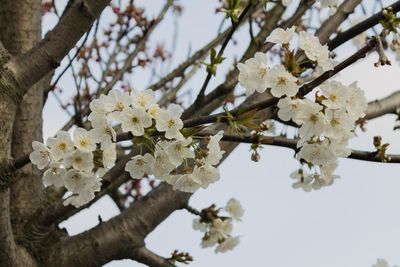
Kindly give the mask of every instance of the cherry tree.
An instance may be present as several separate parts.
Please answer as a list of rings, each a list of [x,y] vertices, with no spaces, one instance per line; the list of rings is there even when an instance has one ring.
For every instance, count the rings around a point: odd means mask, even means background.
[[[335,80],[335,75],[371,54],[379,58],[374,67],[392,64],[386,54],[389,49],[400,57],[399,17],[400,0],[385,6],[378,0],[365,3],[360,0],[259,0],[215,0],[216,13],[208,16],[222,16],[217,36],[176,65],[172,65],[173,51],[169,51],[161,44],[152,42],[151,36],[167,15],[173,14],[176,23],[188,2],[167,0],[154,18],[133,1],[71,0],[64,6],[57,1],[25,0],[0,0],[0,123],[2,137],[0,141],[0,266],[100,266],[114,260],[131,259],[149,266],[175,266],[190,263],[193,259],[189,251],[171,250],[171,255],[159,255],[146,247],[145,238],[176,210],[185,210],[193,215],[193,229],[202,233],[200,244],[203,248],[212,247],[216,253],[229,252],[241,243],[234,229],[245,212],[240,202],[234,195],[222,206],[192,207],[189,198],[199,190],[206,190],[220,179],[219,166],[242,142],[250,146],[249,160],[259,161],[262,146],[278,146],[292,149],[300,167],[287,173],[293,180],[293,189],[309,192],[334,186],[338,176],[335,172],[340,157],[373,162],[400,163],[400,155],[386,153],[388,145],[379,135],[372,140],[375,151],[352,150],[348,144],[359,132],[366,131],[366,122],[390,113],[399,114],[400,95],[396,93],[369,103],[356,81],[347,85]],[[120,210],[120,214],[105,222],[100,218],[97,226],[77,235],[70,235],[58,225],[107,195]],[[43,141],[42,124],[42,108],[50,98],[56,100],[71,119],[54,135]],[[226,58],[227,46],[243,40],[235,40],[235,34],[244,28],[248,33],[249,41],[244,52],[233,59]],[[135,73],[151,73],[148,86],[139,89],[135,84]],[[42,20],[43,16],[52,16],[58,19],[53,29],[42,34]],[[353,53],[338,56],[335,50],[348,42],[353,42]],[[210,86],[210,80],[226,75],[224,81],[215,87]],[[378,259],[374,266],[385,267],[390,265],[383,259]],[[353,13],[364,17],[357,21],[348,17]],[[202,84],[192,83],[195,75],[203,79]],[[72,83],[67,89],[61,82],[66,79]]]

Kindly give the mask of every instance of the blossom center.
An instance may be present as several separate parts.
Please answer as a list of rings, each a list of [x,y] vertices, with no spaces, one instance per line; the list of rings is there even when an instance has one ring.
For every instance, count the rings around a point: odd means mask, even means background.
[[[79,142],[82,147],[86,147],[89,143],[88,140],[84,139],[81,139]]]
[[[258,74],[262,77],[264,77],[266,75],[267,71],[267,69],[263,67],[260,67],[258,70]]]
[[[174,126],[175,125],[175,121],[172,119],[171,118],[168,122],[168,128],[170,128]]]
[[[67,146],[66,143],[59,143],[58,148],[63,151],[65,151]]]
[[[312,114],[310,117],[310,121],[314,124],[318,122],[319,120],[319,118],[317,114]]]
[[[278,77],[278,85],[281,86],[285,86],[287,83],[287,79],[284,77]]]
[[[122,111],[124,108],[124,104],[122,102],[118,102],[116,105],[116,109],[119,111]]]
[[[139,118],[135,116],[133,117],[132,118],[132,123],[136,124],[139,123]]]

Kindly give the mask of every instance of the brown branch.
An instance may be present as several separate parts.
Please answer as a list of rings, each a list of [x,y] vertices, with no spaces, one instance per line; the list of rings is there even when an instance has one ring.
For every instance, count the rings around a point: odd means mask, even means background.
[[[183,208],[184,204],[177,206],[171,206],[170,203],[186,203],[191,195],[184,193],[174,194],[172,188],[168,185],[163,183],[147,195],[134,202],[134,205],[124,211],[119,215],[81,234],[63,240],[53,246],[48,262],[48,266],[100,266],[112,260],[131,258],[144,261],[142,257],[134,251],[144,247],[144,239],[157,225],[163,221],[177,208]],[[169,266],[167,265],[153,265],[156,266]],[[156,260],[153,255],[152,260]]]
[[[353,12],[356,6],[360,4],[362,0],[345,0],[337,9],[337,10],[334,15],[330,16],[321,26],[317,31],[315,35],[319,38],[320,42],[324,44],[329,41],[329,37],[334,33],[335,33],[344,20]]]
[[[14,87],[18,89],[19,97],[25,94],[29,88],[43,77],[49,72],[59,66],[61,61],[76,44],[79,40],[90,28],[92,24],[99,16],[105,7],[109,4],[109,0],[82,0],[75,1],[65,13],[53,30],[48,33],[44,39],[22,56],[13,58],[7,65],[13,73],[14,81],[11,81]]]
[[[379,100],[377,100],[373,101],[368,104],[368,108],[366,114],[365,119],[370,120],[381,116],[389,113],[396,114],[396,110],[400,105],[400,91],[396,91],[390,95]]]
[[[245,8],[242,12],[238,19],[238,22],[232,22],[234,23],[230,31],[226,37],[217,55],[216,54],[216,58],[221,58],[228,44],[232,38],[240,23],[247,17],[247,13],[250,11],[253,6],[253,5],[252,1],[249,1],[249,2]],[[203,103],[206,89],[211,79],[213,74],[211,71],[207,71],[207,75],[193,105],[198,106],[199,106]],[[212,64],[212,62],[209,63]]]
[[[352,39],[363,32],[373,27],[378,24],[380,20],[384,19],[383,11],[380,11],[374,15],[355,25],[349,29],[343,32],[338,34],[335,38],[328,42],[327,44],[330,50],[332,50],[338,47],[348,41]],[[389,6],[393,9],[394,14],[400,11],[400,1],[397,1],[393,4]]]
[[[114,74],[112,80],[103,88],[101,88],[101,84],[104,79],[107,70],[104,71],[102,81],[100,81],[99,87],[95,96],[99,96],[101,94],[107,94],[131,67],[133,62],[136,58],[139,53],[144,49],[147,41],[152,33],[156,27],[163,19],[165,15],[169,9],[172,5],[172,1],[168,0],[161,10],[159,14],[155,20],[148,28],[144,33],[142,37],[137,41],[136,46],[132,53],[130,53],[125,60],[123,66],[119,70],[119,71]],[[75,115],[63,126],[61,130],[69,130],[76,122]],[[88,104],[87,106],[83,108],[81,112],[84,117],[90,113],[90,108]]]
[[[232,28],[236,25],[233,25],[221,33],[207,44],[201,48],[195,53],[185,61],[164,77],[160,80],[153,84],[148,87],[148,89],[157,90],[165,86],[169,82],[173,80],[178,77],[183,76],[185,70],[194,64],[199,60],[207,55],[210,50],[218,45],[225,40],[226,40],[229,33],[232,32]],[[243,20],[238,23],[238,27],[242,26],[245,20]],[[245,16],[248,17],[248,12]]]
[[[146,247],[142,247],[136,249],[132,251],[131,255],[131,259],[144,264],[151,267],[173,267],[176,265],[174,265],[170,262],[164,258],[147,249]]]
[[[243,62],[254,55],[257,52],[267,36],[271,33],[276,26],[284,12],[286,8],[281,5],[275,5],[266,15],[267,19],[257,35],[254,40],[251,40],[250,44],[241,58],[239,62]],[[238,76],[239,72],[236,67],[228,73],[226,77],[225,81],[218,86],[204,98],[203,102],[207,107],[207,103],[209,103],[221,96],[229,94],[234,88],[238,82]],[[203,114],[202,109],[205,109],[204,105],[200,105],[195,102],[189,107],[185,110],[182,116],[184,119],[188,118],[194,114]],[[219,107],[223,101],[217,103]]]
[[[284,147],[292,149],[296,151],[298,139],[291,139],[280,136],[264,136],[242,135],[236,135],[224,134],[222,138],[223,141],[235,142],[239,143],[260,144]],[[400,154],[385,154],[391,159],[387,162],[383,162],[382,159],[378,155],[376,151],[370,151],[352,150],[351,154],[346,158],[353,159],[375,162],[386,163],[400,163]],[[203,132],[197,136],[206,136],[216,134],[216,132]]]

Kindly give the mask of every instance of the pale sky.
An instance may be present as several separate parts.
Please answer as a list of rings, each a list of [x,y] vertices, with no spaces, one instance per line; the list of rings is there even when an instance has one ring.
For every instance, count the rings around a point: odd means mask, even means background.
[[[241,223],[234,223],[233,235],[241,235],[241,244],[233,251],[223,254],[215,254],[213,249],[203,249],[199,246],[202,234],[191,229],[194,216],[184,211],[175,212],[146,238],[148,248],[167,258],[174,249],[191,253],[194,258],[193,267],[246,266],[309,267],[368,267],[375,263],[377,258],[386,258],[391,265],[400,264],[400,165],[362,162],[354,160],[342,159],[337,172],[341,177],[330,187],[308,193],[292,189],[289,174],[299,166],[290,149],[266,146],[261,152],[261,160],[257,163],[250,161],[249,145],[242,145],[220,166],[221,180],[205,190],[200,190],[190,199],[190,204],[199,210],[214,203],[222,207],[232,196],[240,200],[246,211]],[[192,53],[216,34],[221,18],[214,15],[217,0],[180,1],[184,7],[184,14],[179,20],[179,33],[177,47],[175,51],[174,66],[187,57],[190,43]],[[393,67],[374,68],[373,64],[378,56],[372,53],[367,59],[344,71],[334,78],[347,84],[357,80],[369,100],[381,98],[399,89],[400,65],[390,53]],[[367,123],[367,133],[359,133],[359,137],[352,140],[351,148],[373,150],[372,139],[374,135],[382,135],[384,142],[391,143],[389,153],[400,153],[400,132],[392,132],[395,115],[388,115]],[[96,225],[98,214],[105,220],[117,215],[118,210],[109,198],[105,197],[96,204],[61,224],[71,234],[77,234]],[[51,97],[44,110],[44,137],[52,136],[68,119]],[[247,29],[243,28],[235,37],[240,44],[228,47],[226,55],[230,58],[220,71],[226,70],[235,55],[239,55],[248,43]],[[171,13],[160,28],[153,35],[152,40],[164,41],[169,49],[173,33]],[[132,82],[138,89],[144,89],[148,82],[148,72],[138,72]],[[136,2],[147,7],[148,14],[156,14],[164,1],[141,1]],[[107,267],[144,266],[129,260],[110,262]],[[198,89],[205,76],[204,70],[189,83],[188,89]],[[346,57],[354,51],[355,47],[347,46],[337,51],[340,59]],[[217,78],[213,78],[208,88],[212,88],[224,79],[222,72]],[[52,17],[44,19],[44,26],[48,28],[54,24]],[[67,86],[71,81],[65,79],[62,84]],[[383,1],[390,4],[395,1]]]

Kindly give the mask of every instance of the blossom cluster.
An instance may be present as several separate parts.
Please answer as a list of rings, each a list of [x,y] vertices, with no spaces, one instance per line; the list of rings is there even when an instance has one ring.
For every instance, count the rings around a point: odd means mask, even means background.
[[[219,142],[222,137],[222,131],[206,140],[206,147],[202,147],[190,137],[185,138],[182,133],[183,123],[181,117],[183,110],[179,105],[171,104],[165,109],[161,108],[157,103],[153,90],[146,90],[142,92],[133,91],[129,92],[112,91],[107,96],[103,95],[98,99],[93,101],[90,106],[92,113],[88,116],[94,129],[100,126],[107,129],[114,125],[121,125],[122,132],[129,132],[135,137],[133,143],[141,148],[145,147],[149,151],[135,156],[126,164],[125,170],[129,172],[132,178],[139,179],[146,175],[153,175],[160,180],[172,185],[174,190],[179,190],[185,192],[193,192],[201,187],[205,188],[219,179],[219,170],[215,167],[221,159],[223,152],[220,148]]]
[[[349,139],[353,137],[357,120],[365,115],[367,101],[362,90],[354,83],[348,86],[336,81],[324,82],[318,89],[314,99],[307,98],[299,93],[301,82],[300,77],[305,70],[297,68],[300,64],[295,60],[287,61],[269,68],[267,62],[266,55],[262,53],[256,53],[254,58],[249,59],[244,63],[238,63],[239,73],[239,82],[246,89],[247,95],[256,92],[263,93],[269,88],[272,95],[280,99],[277,105],[278,109],[278,117],[283,121],[292,121],[300,127],[298,131],[300,139],[297,144],[299,151],[296,156],[303,164],[313,167],[314,173],[308,174],[305,170],[301,169],[290,175],[297,180],[293,185],[294,188],[301,188],[308,191],[332,184],[337,176],[333,174],[337,166],[337,157],[347,157],[351,151],[347,147]],[[287,29],[275,29],[267,39],[269,42],[281,44],[285,54],[285,58],[296,58],[295,54],[289,48],[289,43],[294,36],[298,35],[298,47],[315,66],[323,71],[332,70],[334,62],[329,58],[330,53],[327,47],[320,44],[318,38],[312,34],[302,31],[296,34],[294,27]],[[301,61],[301,56],[296,57]]]
[[[216,209],[215,204],[206,209],[202,210],[199,218],[194,219],[193,224],[193,229],[204,233],[201,244],[202,248],[212,247],[216,245],[215,251],[216,253],[220,252],[223,253],[234,249],[238,245],[240,241],[240,236],[232,237],[231,233],[233,229],[233,221],[240,221],[244,213],[244,211],[239,201],[233,198],[228,201],[226,205],[223,209],[229,216],[220,216],[219,213],[221,209]]]
[[[59,131],[56,136],[48,138],[45,144],[35,141],[32,143],[33,151],[30,155],[30,161],[40,169],[45,169],[43,176],[43,184],[46,186],[54,185],[56,187],[65,187],[71,194],[64,202],[65,205],[71,204],[77,207],[84,205],[94,198],[94,193],[100,190],[101,186],[101,178],[107,170],[114,166],[116,158],[116,149],[115,144],[111,143],[101,150],[97,149],[96,143],[101,141],[101,138],[95,130],[88,131],[82,128],[76,128],[73,134],[73,140],[68,132],[64,131]]]
[[[240,72],[239,77],[239,82],[246,90],[246,94],[250,95],[255,92],[264,93],[267,88],[271,88],[271,94],[275,97],[281,97],[285,95],[289,97],[295,96],[298,92],[300,82],[299,77],[300,73],[289,72],[287,67],[289,67],[294,70],[300,68],[295,61],[288,62],[291,66],[285,66],[278,64],[270,68],[267,63],[267,55],[258,51],[254,57],[247,60],[243,63],[238,63],[237,66]],[[311,33],[301,31],[297,34],[294,26],[288,29],[276,28],[266,40],[272,43],[281,44],[285,51],[287,58],[295,56],[295,52],[290,50],[290,42],[297,37],[298,41],[298,51],[303,53],[307,57],[307,61],[313,62],[320,71],[327,71],[333,69],[334,64],[330,56],[329,48],[325,45],[321,45],[318,38]]]
[[[139,149],[140,153],[134,156],[126,163],[125,170],[135,179],[139,179],[147,175],[153,175],[160,180],[171,184],[174,190],[179,190],[185,192],[193,192],[201,187],[205,188],[219,179],[219,170],[215,167],[221,159],[224,152],[220,148],[219,142],[223,135],[222,131],[199,142],[182,134],[183,124],[181,117],[183,110],[179,105],[171,104],[166,109],[162,108],[157,104],[154,92],[150,90],[139,92],[135,91],[125,92],[115,90],[106,95],[102,95],[90,103],[91,112],[87,118],[91,123],[92,129],[88,131],[82,128],[77,128],[74,132],[74,140],[71,139],[68,132],[59,132],[55,138],[48,138],[47,145],[37,142],[33,142],[33,151],[30,156],[32,164],[37,165],[39,169],[50,168],[44,172],[43,181],[45,185],[65,186],[73,195],[63,203],[80,206],[85,204],[94,198],[94,193],[100,190],[100,179],[108,170],[114,166],[116,158],[116,132],[120,130],[131,133],[133,137],[133,146]]]

